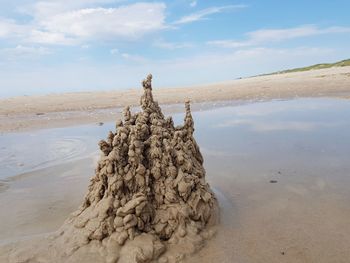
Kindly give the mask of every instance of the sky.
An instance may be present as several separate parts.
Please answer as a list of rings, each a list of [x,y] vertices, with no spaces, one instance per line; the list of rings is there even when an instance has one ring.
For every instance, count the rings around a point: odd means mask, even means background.
[[[350,58],[350,1],[346,0],[292,0],[288,1],[274,0],[211,1],[197,0],[150,1],[104,0],[53,0],[49,1],[17,0],[6,1],[0,0],[0,97],[49,94],[53,93],[138,88],[141,81],[148,73],[152,73],[154,86],[161,88],[212,83],[324,62],[332,62]]]

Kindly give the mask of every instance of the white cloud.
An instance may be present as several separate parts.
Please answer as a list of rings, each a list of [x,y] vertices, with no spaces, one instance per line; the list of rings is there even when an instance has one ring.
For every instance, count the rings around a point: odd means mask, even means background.
[[[15,59],[22,58],[20,59],[27,58],[35,58],[39,56],[47,55],[51,53],[49,49],[42,47],[33,47],[29,46],[17,45],[16,47],[12,48],[6,48],[0,49],[0,57],[4,55],[8,59]]]
[[[243,8],[248,7],[245,5],[226,5],[228,6],[213,7],[207,8],[199,11],[182,17],[178,20],[173,23],[173,24],[177,25],[178,24],[183,24],[190,23],[205,19],[208,16],[213,14],[220,13],[227,10],[231,10]]]
[[[186,42],[182,43],[176,42],[170,42],[160,39],[153,43],[153,46],[156,47],[164,49],[173,50],[177,49],[190,48],[194,46],[192,43],[188,43]]]
[[[78,44],[78,40],[74,38],[70,37],[67,37],[64,33],[58,32],[43,31],[34,29],[29,32],[29,33],[24,39],[25,42],[36,43],[42,44],[65,45],[71,45]]]
[[[260,30],[248,33],[249,38],[255,42],[261,43],[268,41],[279,41],[291,39],[295,38],[306,37],[316,35],[336,33],[350,33],[350,28],[341,27],[337,27],[319,28],[317,26],[309,25],[305,25],[299,27],[283,29],[272,29]]]
[[[122,53],[121,56],[123,58],[126,60],[133,62],[144,63],[149,61],[144,57],[139,55],[126,53]]]
[[[105,4],[110,4],[114,3],[124,2],[124,0],[76,0],[72,1],[62,0],[52,0],[48,1],[38,1],[32,4],[28,4],[17,8],[19,12],[32,16],[34,15],[36,19],[47,17],[61,13],[74,10],[78,10],[84,8],[91,8],[101,6]]]
[[[30,26],[26,25],[17,24],[15,20],[2,18],[0,16],[0,38],[6,38],[13,37],[17,37],[22,35],[29,31],[29,27]]]
[[[11,29],[13,26],[13,22],[8,20],[2,19],[0,19],[0,37],[4,37],[8,36],[11,32],[12,31]]]
[[[84,39],[93,37],[106,38],[122,37],[123,38],[137,38],[147,33],[159,30],[164,28],[164,13],[165,5],[163,4],[142,3],[116,8],[98,8],[82,9],[75,11],[68,12],[56,15],[40,22],[43,28],[49,32],[61,33],[74,38],[84,38]]]
[[[228,127],[245,126],[249,126],[252,130],[260,132],[286,131],[295,131],[306,132],[321,128],[334,126],[334,124],[325,123],[321,122],[314,122],[292,121],[269,121],[267,122],[259,120],[247,119],[237,119],[235,120],[231,120],[226,122],[222,124],[217,125],[216,127]]]
[[[334,27],[320,28],[316,26],[312,25],[304,25],[299,27],[280,29],[263,29],[246,33],[247,39],[243,41],[233,40],[220,40],[210,41],[206,43],[213,46],[225,48],[234,48],[250,46],[254,46],[266,43],[279,42],[291,39],[321,35],[327,34],[344,33],[350,33],[350,27]]]
[[[201,153],[207,156],[222,157],[227,157],[235,155],[236,156],[242,154],[236,154],[220,150],[218,150],[210,148],[201,147]]]
[[[137,39],[145,35],[165,28],[165,9],[166,7],[164,3],[138,3],[112,8],[97,7],[72,9],[74,6],[79,7],[84,4],[105,2],[107,1],[78,1],[75,5],[71,4],[63,5],[67,1],[39,2],[22,12],[28,12],[33,18],[31,22],[25,25],[18,24],[13,20],[0,19],[0,37],[6,38],[15,37],[27,42],[45,44],[58,44],[69,45],[78,44],[85,41],[102,40],[130,40]]]
[[[226,40],[215,40],[211,41],[208,41],[207,44],[211,46],[219,47],[224,48],[237,48],[241,47],[252,46],[253,44],[252,42],[248,41],[244,41]]]

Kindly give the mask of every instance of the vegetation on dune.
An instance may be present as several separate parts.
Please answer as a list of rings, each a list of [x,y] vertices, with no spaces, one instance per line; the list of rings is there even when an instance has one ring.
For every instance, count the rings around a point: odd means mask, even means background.
[[[334,63],[327,63],[317,64],[305,67],[291,69],[275,72],[267,74],[263,74],[266,75],[282,74],[286,73],[299,72],[308,71],[312,70],[330,68],[335,67],[339,67],[350,66],[350,59],[346,59],[346,60],[339,61]]]

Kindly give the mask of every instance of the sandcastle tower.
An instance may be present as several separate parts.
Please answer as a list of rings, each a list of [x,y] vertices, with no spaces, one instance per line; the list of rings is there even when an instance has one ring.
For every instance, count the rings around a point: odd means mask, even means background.
[[[92,243],[107,247],[105,252],[110,262],[117,262],[121,255],[112,256],[113,247],[118,250],[129,242],[146,238],[152,243],[152,251],[145,255],[144,248],[139,256],[129,255],[130,262],[151,262],[165,252],[169,246],[189,237],[189,243],[201,242],[205,238],[202,234],[214,213],[216,202],[214,195],[205,180],[205,171],[203,167],[203,159],[198,146],[193,136],[194,130],[194,125],[189,102],[185,103],[186,111],[183,125],[175,127],[171,117],[165,118],[157,102],[153,99],[152,90],[152,75],[148,75],[142,83],[144,91],[140,101],[142,112],[132,114],[129,107],[125,108],[122,121],[117,121],[115,132],[109,132],[107,139],[99,142],[101,156],[96,169],[96,174],[91,180],[87,194],[81,208],[71,216],[64,226],[60,235],[65,237],[63,243],[70,243],[70,249],[67,255],[72,254],[81,247]]]

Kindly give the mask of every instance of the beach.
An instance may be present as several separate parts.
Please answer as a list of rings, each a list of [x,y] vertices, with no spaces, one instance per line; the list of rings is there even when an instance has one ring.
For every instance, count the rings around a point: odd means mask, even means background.
[[[277,74],[240,79],[208,85],[178,88],[155,88],[154,94],[160,104],[182,104],[187,98],[195,103],[203,102],[212,103],[226,101],[237,101],[250,102],[275,99],[291,99],[301,97],[325,97],[350,98],[350,67],[337,67],[333,68],[283,74]],[[56,94],[41,96],[28,96],[0,99],[0,132],[6,132],[19,131],[42,128],[62,127],[74,124],[97,123],[115,120],[126,105],[138,105],[141,89],[134,87],[136,89],[121,91],[91,92]]]
[[[154,89],[154,96],[163,108],[166,115],[173,115],[175,124],[182,124],[184,101],[189,98],[192,102],[196,139],[203,155],[206,178],[214,192],[220,206],[220,219],[215,236],[206,242],[203,248],[192,255],[185,258],[182,262],[277,262],[345,262],[350,258],[349,195],[348,190],[350,183],[348,157],[350,153],[349,116],[350,110],[350,67],[345,67],[306,72],[254,77],[212,85],[182,89]],[[109,130],[115,130],[115,120],[120,117],[122,108],[128,104],[137,105],[142,90],[133,91],[52,95],[37,97],[25,97],[1,100],[0,211],[0,262],[21,259],[21,248],[50,233],[55,232],[82,202],[99,156],[97,142],[105,137]]]

